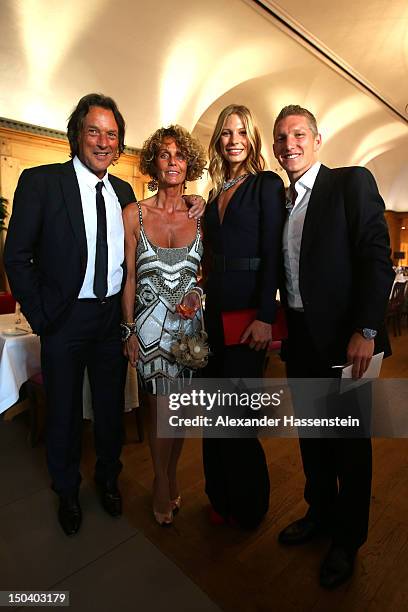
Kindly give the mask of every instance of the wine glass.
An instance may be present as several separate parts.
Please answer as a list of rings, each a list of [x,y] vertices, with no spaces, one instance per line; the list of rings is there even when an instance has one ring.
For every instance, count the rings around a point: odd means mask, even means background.
[[[177,305],[176,310],[181,317],[185,319],[193,319],[198,310],[200,310],[201,306],[201,302],[199,294],[196,290],[190,290],[184,295],[181,303]]]

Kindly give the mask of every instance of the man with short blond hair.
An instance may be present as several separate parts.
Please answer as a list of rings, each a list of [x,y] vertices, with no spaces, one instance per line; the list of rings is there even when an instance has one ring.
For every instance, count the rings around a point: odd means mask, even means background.
[[[360,378],[366,370],[374,352],[391,353],[384,325],[384,317],[394,275],[390,258],[389,237],[384,215],[384,204],[372,175],[366,168],[356,167],[328,169],[317,160],[322,141],[315,118],[310,111],[297,105],[291,105],[282,109],[274,123],[274,155],[288,175],[290,183],[287,201],[288,213],[284,229],[283,246],[285,282],[282,292],[287,314],[289,334],[286,349],[287,377],[302,379],[332,378],[335,365],[351,363],[353,378]],[[306,516],[292,523],[279,534],[279,541],[286,545],[302,544],[323,533],[331,536],[332,544],[321,566],[320,583],[327,588],[334,588],[351,576],[356,553],[367,537],[371,484],[371,442],[369,437],[353,438],[299,438],[306,481],[305,498],[309,506]],[[362,391],[366,409],[370,409],[369,384]],[[343,402],[348,406],[356,402],[356,394],[349,392]],[[306,398],[294,399],[295,411],[301,409]]]

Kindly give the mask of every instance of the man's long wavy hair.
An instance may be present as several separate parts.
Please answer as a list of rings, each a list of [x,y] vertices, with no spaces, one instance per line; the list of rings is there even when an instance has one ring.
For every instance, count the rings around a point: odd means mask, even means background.
[[[114,100],[110,97],[96,93],[92,93],[84,96],[80,99],[76,107],[73,111],[68,120],[67,130],[67,134],[70,146],[70,154],[72,158],[78,155],[79,147],[79,138],[83,125],[84,120],[91,107],[100,107],[112,111],[118,127],[118,151],[115,160],[119,159],[120,155],[124,150],[125,146],[124,140],[125,136],[125,121]]]
[[[224,181],[229,178],[229,165],[222,155],[221,151],[220,140],[221,134],[228,117],[234,114],[239,116],[246,130],[250,148],[247,158],[244,163],[243,168],[243,173],[247,172],[251,174],[256,174],[264,170],[265,166],[265,161],[261,153],[262,144],[259,131],[255,124],[250,110],[245,106],[232,104],[223,109],[218,118],[209,146],[209,173],[213,183],[213,189],[211,193],[211,200],[215,199],[221,191]]]

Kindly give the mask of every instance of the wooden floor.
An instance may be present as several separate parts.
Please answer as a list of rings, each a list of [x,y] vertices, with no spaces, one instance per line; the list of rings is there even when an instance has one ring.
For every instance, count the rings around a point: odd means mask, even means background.
[[[232,612],[295,611],[404,611],[408,610],[408,439],[374,439],[374,475],[369,540],[359,553],[354,578],[334,592],[326,592],[318,586],[318,573],[320,561],[329,544],[324,540],[296,548],[283,548],[277,542],[277,533],[290,521],[303,515],[306,507],[303,501],[303,478],[297,439],[268,439],[263,441],[270,470],[271,488],[270,509],[264,522],[255,533],[247,533],[227,526],[212,526],[207,519],[207,501],[204,490],[200,440],[186,440],[179,468],[179,480],[183,497],[183,506],[172,527],[167,529],[158,527],[151,515],[151,495],[152,471],[147,443],[135,443],[136,434],[134,414],[127,414],[126,419],[127,441],[124,448],[121,484],[127,518],[204,590],[221,609]],[[408,378],[408,332],[406,327],[401,337],[392,338],[394,354],[384,364],[382,376]],[[86,431],[84,477],[92,478],[93,455],[91,431]],[[269,366],[278,378],[282,375],[281,366],[273,361]],[[177,612],[177,602],[169,602],[169,610]]]

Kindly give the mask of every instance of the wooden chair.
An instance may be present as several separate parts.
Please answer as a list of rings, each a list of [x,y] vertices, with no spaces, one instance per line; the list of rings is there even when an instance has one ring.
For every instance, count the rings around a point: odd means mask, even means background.
[[[395,282],[388,305],[386,315],[386,321],[388,325],[392,321],[393,326],[393,330],[394,336],[401,335],[401,326],[402,310],[404,303],[406,289],[408,282]]]
[[[408,288],[407,288],[405,292],[404,302],[402,306],[401,313],[401,320],[402,322],[405,318],[405,321],[408,327]],[[406,283],[407,287],[408,287],[408,283]]]

